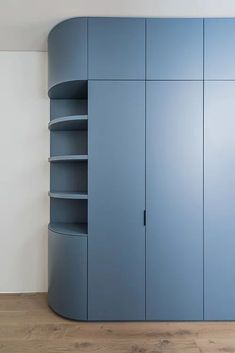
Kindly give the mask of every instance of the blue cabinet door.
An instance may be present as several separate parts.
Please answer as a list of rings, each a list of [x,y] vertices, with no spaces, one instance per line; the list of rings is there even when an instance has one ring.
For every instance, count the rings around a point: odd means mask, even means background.
[[[89,116],[88,143],[89,156],[88,171],[88,192],[89,196],[88,209],[88,232],[89,236],[88,245],[88,316],[89,320],[145,320],[145,232],[143,212],[145,207],[145,83],[140,81],[89,81],[88,90],[88,112]]]
[[[50,230],[48,232],[48,302],[53,310],[66,317],[77,320],[87,320],[87,239],[86,237],[63,235]]]
[[[146,319],[151,320],[201,320],[203,316],[203,83],[196,81],[192,82],[186,81],[162,82],[153,81],[147,82],[146,95],[147,114],[146,119],[146,193],[147,215],[146,242]]]
[[[48,69],[49,77],[48,81],[49,90],[54,86],[63,82],[79,80],[87,80],[87,18],[73,18],[62,22],[53,28],[48,37]]]
[[[88,21],[88,65],[89,79],[145,79],[145,19],[127,18],[90,18]]]
[[[147,37],[146,48],[147,80],[175,80],[188,79],[186,80],[202,79],[203,75],[203,19],[161,19],[147,19]]]
[[[235,82],[223,82],[205,82],[205,304],[205,320],[235,320],[235,218],[234,214],[235,210],[235,122]]]
[[[235,79],[235,19],[230,19],[205,19],[205,61],[204,74],[206,80],[215,79],[228,80]]]

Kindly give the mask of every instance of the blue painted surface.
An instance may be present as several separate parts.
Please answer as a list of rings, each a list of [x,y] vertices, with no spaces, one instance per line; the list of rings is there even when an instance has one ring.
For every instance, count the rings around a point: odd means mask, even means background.
[[[87,115],[87,93],[85,99],[51,99],[50,102],[50,124],[56,123],[54,122],[51,120],[55,120],[60,118],[73,117]]]
[[[88,183],[89,196],[88,211],[89,218],[88,229],[88,245],[89,249],[88,266],[88,305],[88,320],[145,320],[145,231],[143,213],[145,206],[145,83],[140,81],[89,81],[89,91],[88,112],[89,116],[88,147],[89,152]]]
[[[71,115],[69,116],[61,117],[51,120],[49,124],[48,123],[48,128],[52,131],[87,131],[87,127],[88,123],[87,115]]]
[[[145,19],[127,18],[88,18],[88,67],[89,79],[125,79],[129,80],[134,79],[145,79]]]
[[[234,215],[235,205],[235,138],[235,82],[205,82],[205,320],[235,320],[235,262],[235,219]]]
[[[146,244],[146,319],[151,320],[203,320],[203,314],[203,178],[203,82],[158,82],[147,82],[146,101],[147,110],[146,125],[146,191],[147,213]]]
[[[72,223],[54,222],[50,222],[48,226],[49,229],[55,232],[63,235],[80,236],[86,236],[87,238],[87,223]]]
[[[74,18],[63,22],[54,27],[50,33],[48,39],[48,81],[49,90],[54,86],[63,82],[78,80],[87,80],[87,18]],[[61,98],[66,98],[65,96]]]
[[[205,82],[205,146],[204,263],[203,258],[203,33],[203,19],[74,18],[61,23],[52,30],[49,36],[49,94],[51,98],[51,119],[66,118],[57,131],[51,131],[51,156],[60,161],[51,163],[51,190],[56,196],[71,197],[70,192],[89,192],[88,200],[51,198],[49,241],[49,303],[58,313],[74,319],[105,320],[145,320],[145,298],[148,320],[203,320],[203,303],[205,320],[234,320],[235,314],[234,228],[235,191],[234,184],[235,89],[235,82]],[[235,80],[235,19],[204,19],[204,72],[206,80]],[[143,212],[145,207],[145,142],[147,147],[146,193],[147,203],[147,249],[145,249],[145,232]],[[88,120],[83,124],[65,121],[67,116],[88,115]],[[145,70],[147,75],[147,137],[145,141]],[[89,162],[70,160],[89,153]],[[87,290],[87,260],[89,264],[89,294]],[[88,73],[90,78],[99,81],[89,81],[89,96],[87,92]],[[203,299],[203,263],[204,267],[204,304]],[[89,262],[87,258],[87,242],[89,242]],[[89,136],[89,152],[87,146],[87,128]],[[145,269],[147,276],[145,289]]]
[[[50,134],[50,153],[53,161],[54,157],[62,157],[68,159],[70,155],[71,157],[79,155],[84,156],[85,160],[88,153],[87,148],[87,131],[72,130],[66,131],[52,131]]]
[[[49,281],[48,302],[54,311],[66,317],[79,320],[87,320],[87,238],[85,237],[62,235],[48,229],[48,277]]]
[[[147,28],[146,59],[147,79],[150,80],[179,80],[188,80],[203,79],[203,19],[162,19],[156,18],[154,19],[147,19]]]
[[[87,223],[87,202],[89,202],[85,199],[81,200],[77,199],[72,199],[54,198],[50,198],[50,219],[52,223]]]
[[[49,91],[48,92],[48,96],[52,99],[86,99],[87,97],[87,80],[76,80],[72,81],[73,80],[59,83],[57,83],[55,81],[55,85],[51,87]],[[48,57],[50,58],[50,50],[48,53]],[[68,67],[67,68],[69,71]]]
[[[235,79],[235,19],[230,19],[205,19],[205,79],[208,80],[213,79],[230,80]]]

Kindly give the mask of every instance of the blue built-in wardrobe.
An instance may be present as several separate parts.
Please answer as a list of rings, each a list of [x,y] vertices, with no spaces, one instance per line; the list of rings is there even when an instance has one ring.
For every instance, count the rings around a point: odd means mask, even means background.
[[[235,320],[235,19],[101,18],[72,18],[56,25],[50,33],[48,40],[50,118],[49,126],[51,138],[50,165],[49,283],[48,298],[50,307],[59,314],[72,319],[83,320]]]

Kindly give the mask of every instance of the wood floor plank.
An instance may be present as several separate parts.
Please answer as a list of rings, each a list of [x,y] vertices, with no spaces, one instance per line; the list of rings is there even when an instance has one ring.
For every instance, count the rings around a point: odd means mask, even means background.
[[[214,337],[213,339],[203,338],[205,339],[196,339],[196,342],[197,346],[202,353],[235,353],[235,336],[234,334],[234,338],[218,338]]]
[[[19,341],[17,345],[12,341],[0,341],[0,352],[23,353],[29,353],[33,352],[38,353],[74,352],[91,353],[144,353],[171,353],[176,352],[201,353],[194,340],[144,340],[136,339],[135,341],[120,339],[122,340],[107,339],[109,340],[96,339],[95,341],[91,339],[89,340],[78,340],[63,341],[63,340],[58,341],[46,340]]]
[[[65,352],[100,353],[168,353],[235,353],[235,322],[118,322],[90,323],[73,321],[62,318],[49,309],[47,303],[47,297],[45,293],[36,294],[0,294],[0,353],[61,353]]]
[[[7,294],[3,293],[5,294],[0,294],[0,312],[3,311],[11,311],[40,310],[48,310],[47,303],[47,297],[46,293],[33,293]]]

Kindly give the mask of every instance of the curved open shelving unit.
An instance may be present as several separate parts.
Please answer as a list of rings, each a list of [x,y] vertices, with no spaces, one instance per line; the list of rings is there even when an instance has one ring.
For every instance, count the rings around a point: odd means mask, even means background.
[[[73,319],[88,320],[87,289],[87,271],[88,221],[88,112],[87,35],[88,22],[87,18],[74,18],[62,22],[53,28],[48,37],[48,95],[50,99],[50,121],[48,125],[50,132],[50,174],[50,190],[48,194],[50,198],[50,221],[48,225],[48,302],[50,307],[60,315]]]
[[[50,121],[48,125],[48,128],[52,131],[72,131],[77,130],[81,131],[83,130],[87,130],[88,124],[88,116],[86,115],[73,115],[75,116],[70,116],[57,118]]]
[[[87,230],[88,228],[87,223],[73,223],[55,222],[51,222],[50,224],[49,222],[48,228],[53,231],[62,234],[76,236],[87,236],[88,231]]]
[[[84,192],[49,192],[48,195],[53,198],[68,199],[80,200],[84,200],[88,199],[88,194]]]
[[[48,161],[51,162],[58,162],[75,161],[84,161],[88,160],[88,155],[66,155],[62,156],[55,156],[48,158]]]

